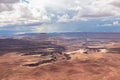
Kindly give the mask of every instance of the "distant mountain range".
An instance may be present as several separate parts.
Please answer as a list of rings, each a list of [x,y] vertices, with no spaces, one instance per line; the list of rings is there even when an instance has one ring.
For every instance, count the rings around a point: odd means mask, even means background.
[[[12,37],[16,38],[21,37],[19,38],[24,37],[32,37],[44,39],[52,37],[59,37],[64,38],[62,37],[76,38],[89,38],[93,39],[91,38],[96,39],[120,39],[120,33],[108,32],[110,33],[102,32],[67,32],[63,33],[30,33],[20,34],[8,36],[0,36],[0,38],[14,38]]]
[[[15,35],[18,36],[29,36],[27,37],[31,36],[44,37],[51,37],[60,36],[73,37],[87,38],[120,38],[120,33],[108,32],[110,33],[102,32],[67,32],[65,33],[30,33]]]

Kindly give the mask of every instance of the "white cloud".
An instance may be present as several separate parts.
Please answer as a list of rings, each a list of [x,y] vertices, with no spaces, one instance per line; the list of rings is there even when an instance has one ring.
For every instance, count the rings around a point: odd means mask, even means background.
[[[0,6],[0,12],[6,11],[10,11],[13,10],[13,6],[10,4],[5,4],[1,3]]]
[[[41,11],[35,8],[32,8],[31,6],[18,3],[14,4],[1,4],[5,6],[2,6],[3,9],[0,9],[1,13],[0,11],[0,24],[6,25],[11,24],[22,24],[22,23],[34,21],[39,22],[45,22],[50,20],[50,19],[46,14],[44,11]]]
[[[107,23],[100,25],[97,26],[104,26],[102,27],[106,26],[110,27],[111,26],[120,26],[120,22],[118,21],[114,21],[111,23]]]
[[[42,32],[49,32],[47,33],[52,32],[59,32],[60,31],[57,26],[51,24],[47,25],[48,24],[43,24],[37,27],[35,27],[30,31],[35,32],[39,32],[37,33]]]
[[[19,0],[1,0],[0,3],[0,25],[3,26],[11,24],[27,24],[37,22],[45,23],[48,22],[61,23],[59,22],[83,21],[88,21],[90,19],[104,18],[109,17],[120,16],[120,7],[119,5],[120,1],[118,0],[71,0],[73,1],[67,0],[33,0],[29,0],[29,4],[23,3],[19,3]],[[39,31],[42,30],[44,31],[45,30],[40,28]],[[117,22],[112,24],[113,25],[117,24]],[[108,25],[110,25],[109,23]]]
[[[14,3],[19,2],[19,0],[0,0],[0,3]]]
[[[118,0],[111,0],[110,4],[114,6],[115,7],[116,7],[120,8],[120,1]]]
[[[119,21],[115,21],[114,20],[113,25],[120,25]]]
[[[25,34],[27,32],[17,32],[14,34],[18,35],[21,34]]]
[[[66,15],[58,16],[58,22],[69,22],[71,20],[69,15],[68,14],[64,14]]]

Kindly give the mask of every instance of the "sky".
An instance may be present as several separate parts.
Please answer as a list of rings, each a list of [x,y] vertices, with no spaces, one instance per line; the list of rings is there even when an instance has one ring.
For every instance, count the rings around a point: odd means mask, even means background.
[[[5,35],[14,34],[34,33],[39,33],[48,32],[46,33],[55,32],[120,32],[120,0],[0,0],[0,35],[2,35],[7,34]]]

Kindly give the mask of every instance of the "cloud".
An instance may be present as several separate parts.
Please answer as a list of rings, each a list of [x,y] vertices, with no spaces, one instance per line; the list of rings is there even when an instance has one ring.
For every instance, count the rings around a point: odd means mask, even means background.
[[[87,24],[93,20],[94,19],[96,20],[102,18],[100,19],[104,20],[109,17],[111,19],[116,16],[116,19],[119,15],[120,17],[120,9],[119,11],[120,5],[119,7],[120,1],[118,0],[76,0],[72,1],[68,0],[31,0],[26,0],[30,2],[26,4],[19,0],[0,0],[0,26],[1,28],[3,27],[7,28],[5,27],[9,25],[15,25],[19,27],[15,27],[22,30],[23,28],[23,27],[27,27],[25,31],[29,30],[33,30],[37,32],[38,31],[53,31],[52,29],[56,30],[57,32],[61,27],[57,24],[59,23],[62,24],[62,23],[83,22]],[[45,25],[42,25],[42,26],[36,25],[39,26],[35,29],[32,28],[34,27],[28,27],[27,25],[31,24],[29,23],[40,23]],[[111,23],[111,25],[117,25],[117,21],[116,23]],[[22,25],[22,28],[21,26],[18,25]],[[60,29],[63,30],[63,29],[64,28]],[[44,28],[42,27],[43,26],[44,26]],[[109,23],[108,25],[110,25]],[[56,27],[54,26],[58,26]],[[59,26],[59,29],[58,27]]]
[[[107,27],[105,26],[111,27],[116,26],[120,26],[120,22],[118,21],[114,21],[110,23],[105,23],[101,25],[97,25],[100,26]]]
[[[19,2],[19,0],[0,0],[0,3],[15,3]]]
[[[112,6],[120,8],[120,1],[118,0],[112,0],[110,3]]]
[[[21,3],[18,3],[14,4],[10,5],[12,4],[4,4],[0,5],[1,6],[0,11],[0,20],[1,18],[0,23],[2,27],[2,25],[5,26],[3,25],[16,24],[22,24],[32,22],[30,23],[35,22],[35,23],[38,22],[45,22],[50,20],[50,19],[46,14],[44,11],[41,11],[35,8],[31,8],[29,5],[19,4]]]
[[[6,11],[10,11],[13,10],[13,6],[10,4],[0,4],[0,12]]]
[[[68,14],[64,14],[66,15],[58,16],[58,22],[69,22],[70,20],[70,16]]]
[[[77,21],[97,18],[113,16],[118,16],[120,15],[120,11],[109,3],[113,3],[113,0],[106,0],[108,1],[102,0],[76,0],[72,1],[66,0],[40,0],[42,1],[36,0],[29,0],[29,4],[19,3],[18,4],[18,0],[7,0],[3,1],[3,0],[0,2],[5,4],[1,4],[1,10],[0,8],[1,13],[3,11],[7,13],[4,13],[9,15],[9,16],[10,11],[13,11],[13,14],[15,14],[14,19],[19,22],[21,19],[25,21],[26,20],[37,20],[42,22],[47,21],[53,21],[51,14],[55,14],[54,19],[56,19],[56,22],[60,22]],[[13,3],[8,5],[7,3]],[[0,15],[4,16],[3,14],[0,14]],[[7,16],[5,14],[6,18]],[[117,1],[119,0],[115,0]],[[18,20],[19,18],[20,20]],[[69,4],[66,4],[67,3]]]

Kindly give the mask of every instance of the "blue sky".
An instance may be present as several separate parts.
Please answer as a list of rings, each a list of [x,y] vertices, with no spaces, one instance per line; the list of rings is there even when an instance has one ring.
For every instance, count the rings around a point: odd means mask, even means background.
[[[16,34],[31,33],[50,32],[120,32],[120,1],[118,0],[56,0],[58,1],[54,0],[0,0],[0,35],[9,34]]]

